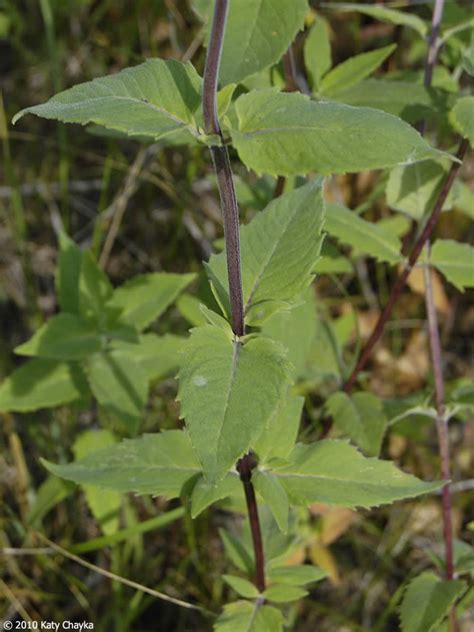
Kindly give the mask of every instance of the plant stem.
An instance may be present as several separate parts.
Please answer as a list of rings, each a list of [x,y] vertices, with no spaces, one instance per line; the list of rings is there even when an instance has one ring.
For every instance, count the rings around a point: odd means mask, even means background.
[[[217,177],[224,222],[224,233],[226,245],[227,266],[233,331],[238,336],[244,335],[245,331],[240,259],[239,212],[228,152],[226,147],[223,143],[221,146],[211,146],[210,150]],[[218,118],[217,101],[217,83],[228,8],[228,0],[216,0],[211,35],[207,55],[204,75],[203,98],[203,106],[204,122],[207,133],[218,135],[223,140]]]
[[[437,315],[433,292],[430,265],[424,267],[424,277],[429,336],[435,385],[435,394],[437,417],[437,428],[441,461],[441,471],[443,479],[449,481],[451,477],[449,451],[448,423],[445,416],[445,392],[442,365],[442,357]],[[453,530],[451,516],[451,495],[448,483],[442,490],[443,520],[443,527],[445,546],[445,575],[448,580],[452,580],[454,575],[453,552]],[[428,257],[429,259],[430,245],[427,241]]]
[[[240,255],[239,212],[228,151],[224,143],[218,117],[217,102],[217,88],[219,69],[229,4],[228,0],[216,0],[211,33],[204,73],[203,98],[202,102],[205,128],[207,133],[218,135],[222,141],[220,146],[214,145],[210,147],[211,154],[217,178],[223,215],[232,324],[235,336],[244,336],[245,330]],[[252,466],[251,455],[247,454],[241,458],[237,466],[244,488],[254,549],[256,574],[255,585],[261,593],[265,590],[264,557],[263,543],[255,491],[251,480]]]
[[[442,354],[437,315],[432,284],[430,260],[431,245],[428,237],[426,244],[428,265],[424,269],[425,293],[425,300],[428,323],[429,338],[435,385],[435,395],[437,416],[436,420],[441,466],[441,472],[444,480],[451,481],[448,421],[445,415],[445,392],[442,363]],[[454,576],[453,542],[452,505],[451,491],[448,481],[442,490],[442,504],[443,534],[445,553],[445,576],[447,580],[452,580]],[[438,37],[444,9],[444,0],[436,0],[432,20],[432,28],[429,41],[429,45],[425,68],[424,83],[425,87],[430,87],[438,54]],[[456,632],[457,626],[455,606],[453,605],[449,611],[449,632]],[[425,129],[425,122],[422,126],[422,135]]]
[[[454,161],[438,195],[431,214],[413,247],[406,264],[392,289],[388,300],[367,342],[363,348],[359,358],[349,377],[342,388],[346,393],[352,389],[359,374],[365,367],[377,342],[378,342],[391,315],[393,308],[399,297],[410,273],[417,261],[427,241],[432,235],[444,204],[451,189],[461,165],[462,160],[468,148],[468,140],[463,138],[456,155],[459,162]]]
[[[424,78],[424,83],[425,87],[430,87],[432,82],[432,77],[438,54],[438,37],[444,9],[445,0],[436,0],[432,20],[432,26],[428,46],[428,53],[426,58]]]
[[[239,462],[238,469],[242,483],[243,483],[254,549],[255,561],[255,584],[260,593],[265,590],[264,560],[263,545],[256,498],[254,487],[251,481],[251,473],[252,469],[251,458],[249,455],[245,455]]]

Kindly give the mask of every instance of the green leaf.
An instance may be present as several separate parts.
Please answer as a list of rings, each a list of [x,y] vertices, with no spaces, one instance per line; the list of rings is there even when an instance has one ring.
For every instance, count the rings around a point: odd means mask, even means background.
[[[464,137],[468,139],[472,147],[474,147],[474,96],[459,98],[450,114],[450,119],[454,128]]]
[[[331,48],[329,36],[329,29],[326,21],[318,15],[315,22],[306,38],[304,45],[304,55],[305,65],[313,90],[318,91],[322,78],[331,67],[332,63],[331,54]]]
[[[319,581],[327,577],[327,571],[317,567],[307,564],[302,565],[278,567],[270,569],[267,574],[269,582],[294,586],[302,586]]]
[[[238,473],[230,472],[220,481],[216,485],[208,483],[205,478],[201,476],[194,486],[191,497],[191,517],[195,518],[210,505],[218,501],[238,493],[242,492],[242,486]]]
[[[350,396],[343,392],[337,392],[330,396],[326,403],[329,413],[333,417],[335,427],[347,435],[369,456],[379,456],[383,437],[387,424],[381,400],[370,393],[360,392]]]
[[[290,5],[287,0],[231,0],[224,39],[219,77],[222,84],[238,82],[276,63],[283,55],[299,30],[303,29],[305,16],[308,10],[308,0],[292,0]],[[202,17],[207,18],[210,25],[214,4],[213,0],[194,0],[195,9]]]
[[[194,274],[151,273],[136,276],[115,290],[109,304],[110,308],[116,308],[121,311],[119,318],[121,322],[133,326],[139,330],[144,329],[163,313],[168,306],[172,304],[177,297],[195,278]]]
[[[474,547],[468,543],[457,539],[453,541],[454,547],[454,565],[458,574],[470,574],[474,576]]]
[[[314,444],[298,444],[289,458],[288,464],[275,464],[271,472],[279,478],[293,503],[305,505],[315,502],[348,507],[362,507],[367,508],[393,502],[393,501],[416,496],[441,488],[445,484],[441,481],[424,482],[397,469],[391,462],[365,457],[355,448],[344,441],[332,440],[324,440]]]
[[[84,379],[78,368],[68,364],[48,359],[38,358],[27,362],[4,380],[0,386],[0,411],[28,412],[42,408],[47,408],[67,404],[80,398],[88,389]]]
[[[193,330],[185,351],[185,359],[179,375],[179,388],[178,399],[181,403],[181,414],[185,419],[193,446],[200,461],[206,478],[211,483],[215,483],[223,477],[259,436],[284,395],[288,378],[288,366],[283,352],[279,345],[270,340],[260,336],[249,337],[246,342],[233,339],[232,332],[208,325]]]
[[[430,260],[433,265],[445,275],[447,279],[461,291],[468,287],[474,287],[474,249],[471,245],[451,240],[447,240],[437,239],[434,244],[431,251]]]
[[[415,164],[395,167],[390,173],[386,189],[387,202],[390,207],[406,214],[418,221],[427,213],[431,212],[450,167],[448,160],[438,160],[423,161]],[[443,211],[451,208],[453,204],[454,191],[452,189],[443,206]]]
[[[325,228],[329,233],[341,241],[354,247],[357,251],[371,256],[381,261],[386,261],[393,264],[401,261],[401,242],[397,237],[376,224],[365,220],[341,204],[331,204],[327,206]]]
[[[334,3],[333,6],[327,7],[336,10],[341,11],[358,12],[372,17],[383,22],[386,22],[397,25],[406,26],[416,31],[420,36],[424,38],[428,31],[427,24],[420,18],[416,15],[410,13],[389,8],[382,6],[371,6],[360,4],[350,4]]]
[[[338,343],[334,329],[329,321],[317,318],[315,322],[315,332],[309,350],[307,361],[307,369],[305,375],[306,380],[312,383],[318,383],[322,380],[331,379],[337,383],[341,382],[341,376],[342,352],[341,347]]]
[[[436,153],[413,128],[394,116],[369,108],[355,108],[335,102],[316,102],[301,94],[291,93],[278,93],[273,90],[262,90],[249,93],[238,98],[235,105],[240,127],[231,131],[234,144],[243,163],[258,173],[267,172],[273,175],[305,175],[309,172],[316,171],[325,175],[385,168],[401,163],[410,163],[430,157]]]
[[[338,248],[326,238],[322,246],[320,259],[315,266],[315,270],[318,275],[327,274],[352,274],[354,270],[352,265],[348,259],[339,252]]]
[[[279,307],[294,300],[310,283],[313,277],[313,269],[318,259],[324,210],[322,195],[322,180],[318,179],[279,197],[272,202],[247,225],[241,229],[241,248],[244,307],[247,318],[247,323],[251,325],[262,321],[260,310],[269,302],[278,302]],[[212,273],[212,280],[228,294],[228,284],[225,252],[212,256],[209,262],[209,268]]]
[[[273,514],[280,530],[284,533],[288,533],[289,503],[287,493],[279,480],[268,471],[256,470],[251,477],[256,490],[262,497],[264,501],[269,507]]]
[[[463,70],[467,73],[472,77],[474,77],[474,43],[465,52],[463,58]]]
[[[413,124],[422,119],[433,116],[433,111],[441,107],[444,98],[438,97],[438,92],[433,89],[427,89],[420,83],[398,80],[372,78],[364,80],[337,94],[334,99],[353,106],[375,108],[399,117]]]
[[[272,458],[286,458],[290,453],[294,447],[297,438],[304,401],[305,398],[289,394],[286,399],[277,410],[255,444],[254,448],[259,457],[260,463],[265,463]]]
[[[409,219],[403,215],[396,214],[388,217],[384,217],[377,222],[377,225],[384,229],[385,231],[390,233],[398,237],[401,237],[407,234],[408,230],[410,229],[411,223]]]
[[[243,578],[231,575],[222,575],[224,580],[238,595],[247,599],[254,599],[259,596],[259,592],[255,586],[249,581]]]
[[[106,305],[113,293],[113,288],[108,278],[102,270],[100,269],[91,252],[87,251],[82,253],[79,286],[80,314],[84,317],[98,323],[103,326],[106,320]]]
[[[281,566],[293,552],[300,551],[301,543],[297,536],[298,525],[296,516],[290,514],[290,526],[288,534],[283,534],[278,526],[270,509],[267,505],[259,505],[259,512],[260,524],[265,550],[265,559],[267,566]],[[248,519],[244,524],[241,535],[241,541],[253,557],[253,540]]]
[[[185,338],[171,334],[167,334],[160,336],[153,333],[140,334],[137,343],[118,340],[111,341],[110,348],[118,353],[132,359],[146,374],[148,380],[153,381],[161,379],[168,376],[174,376],[178,369],[181,362],[181,353],[186,342]]]
[[[120,351],[104,351],[91,356],[87,366],[87,376],[92,391],[98,402],[106,411],[115,416],[125,424],[131,433],[135,432],[142,416],[148,393],[148,377],[146,372],[133,358]]]
[[[181,295],[176,302],[176,306],[184,318],[193,326],[199,326],[203,325],[207,322],[201,310],[201,301],[196,297],[186,293]]]
[[[466,589],[466,590],[463,596],[456,604],[456,612],[457,620],[461,622],[466,622],[469,626],[469,622],[472,617],[471,615],[474,602],[474,588]],[[435,628],[435,632],[452,632],[452,627],[450,631],[450,624],[449,619],[446,618],[443,622]]]
[[[467,586],[463,581],[449,581],[441,579],[431,572],[425,572],[414,579],[406,589],[400,609],[401,627],[403,632],[431,632],[447,615],[451,606],[461,595],[466,590]]]
[[[84,485],[84,491],[91,513],[99,524],[104,534],[110,535],[116,532],[119,526],[119,513],[121,505],[121,495],[115,491],[105,491],[93,485]],[[82,433],[77,437],[74,443],[73,448],[75,459],[79,460],[84,458],[100,449],[106,448],[115,444],[116,440],[113,434],[106,430],[90,430]]]
[[[78,315],[80,310],[79,282],[81,271],[82,253],[80,249],[62,230],[59,234],[59,249],[58,262],[55,280],[56,291],[59,305],[62,311]]]
[[[455,209],[464,213],[472,219],[474,219],[474,192],[463,182],[458,179],[455,181],[452,189],[453,193],[453,205]]]
[[[87,357],[101,348],[101,338],[94,325],[71,313],[63,313],[55,316],[37,330],[31,339],[15,348],[15,353],[27,356],[36,356],[53,359],[64,360],[79,360]]]
[[[278,603],[286,603],[300,600],[309,594],[309,592],[298,586],[283,584],[274,584],[265,590],[263,594],[265,599]]]
[[[373,73],[391,54],[396,49],[396,45],[393,44],[388,46],[368,52],[353,56],[337,66],[326,75],[321,82],[319,89],[320,93],[328,96],[332,96],[355,85]]]
[[[217,620],[214,626],[214,632],[283,632],[283,617],[280,611],[257,600],[252,603],[240,601],[226,605],[223,612]]]
[[[303,293],[300,298],[296,299],[296,304],[290,309],[280,311],[271,316],[263,325],[262,332],[274,340],[282,344],[288,351],[288,359],[294,367],[294,376],[296,380],[304,374],[311,341],[314,335],[314,326],[316,315],[316,306],[314,290],[310,285]]]
[[[226,554],[237,568],[238,568],[243,572],[249,573],[249,574],[254,572],[254,562],[248,548],[244,545],[240,539],[223,529],[219,529],[219,534],[221,538]]]
[[[200,468],[186,434],[178,429],[155,434],[147,434],[135,439],[126,439],[119,443],[92,453],[86,457],[70,464],[61,465],[43,461],[48,470],[56,475],[80,484],[91,484],[101,488],[115,490],[123,493],[132,492],[139,494],[152,494],[156,496],[164,496],[169,499],[180,496],[182,487],[193,477],[200,473]]]
[[[32,113],[45,118],[81,124],[93,123],[131,135],[140,135],[158,139],[184,130],[190,138],[197,134],[194,125],[194,114],[200,104],[201,80],[191,63],[184,64],[175,60],[151,59],[135,67],[123,70],[119,73],[81,84],[58,94],[45,103],[22,110],[13,118],[13,124],[26,113]]]

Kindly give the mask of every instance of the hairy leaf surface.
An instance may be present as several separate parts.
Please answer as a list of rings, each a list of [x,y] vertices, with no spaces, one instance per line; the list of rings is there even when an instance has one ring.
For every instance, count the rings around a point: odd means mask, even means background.
[[[316,312],[316,305],[314,289],[311,285],[295,300],[295,304],[289,309],[279,311],[266,320],[262,327],[262,332],[283,345],[288,351],[288,358],[294,368],[294,374],[296,381],[304,375],[310,345],[314,335]]]
[[[442,481],[424,482],[397,469],[391,462],[365,457],[355,448],[344,441],[332,440],[324,440],[314,444],[298,444],[289,458],[289,463],[285,465],[276,464],[271,470],[279,479],[293,502],[304,505],[314,502],[351,507],[362,507],[367,508],[426,493],[444,486]]]
[[[265,312],[265,305],[279,303],[283,305],[292,302],[311,282],[315,265],[319,257],[321,239],[320,235],[324,216],[324,205],[322,197],[322,180],[318,179],[281,196],[272,202],[247,225],[241,228],[242,281],[246,319],[248,324],[261,323],[271,312]],[[209,265],[213,280],[228,293],[226,257],[225,251],[211,257]]]
[[[238,458],[244,454],[258,437],[283,398],[288,378],[288,365],[281,347],[269,339],[256,335],[243,342],[233,338],[230,328],[227,332],[214,326],[205,326],[193,330],[185,351],[185,359],[179,374],[179,388],[178,399],[181,403],[181,414],[186,421],[192,443],[203,469],[205,476],[210,483],[216,483],[234,466]]]
[[[224,40],[219,78],[222,83],[237,83],[279,61],[299,30],[303,28],[305,16],[308,10],[308,0],[294,0],[290,3],[286,0],[231,0],[229,10]],[[198,13],[208,21],[207,38],[209,37],[210,26],[215,0],[193,0]]]
[[[272,417],[255,444],[254,448],[259,457],[260,463],[265,463],[272,458],[286,458],[290,453],[294,447],[297,438],[301,417],[304,402],[304,398],[290,393]]]
[[[341,241],[354,247],[357,251],[372,256],[381,261],[386,261],[390,263],[398,263],[401,259],[401,242],[396,236],[374,223],[365,220],[341,204],[331,204],[327,206],[325,228],[331,234]]]
[[[46,103],[28,108],[18,113],[13,119],[14,123],[26,113],[32,113],[45,118],[80,124],[94,123],[107,128],[133,135],[149,136],[155,140],[180,131],[186,131],[191,139],[196,133],[194,121],[194,114],[200,104],[201,79],[190,62],[186,64],[174,60],[151,59],[140,65],[123,70],[116,74],[96,79],[90,82],[80,84],[53,97]]]
[[[186,433],[178,429],[155,434],[147,434],[135,439],[125,439],[120,443],[94,452],[82,459],[66,465],[55,464],[45,461],[45,465],[53,474],[80,484],[92,484],[101,488],[133,493],[159,495],[171,498],[179,496],[182,488],[185,483],[200,472],[200,467],[197,461]]]
[[[213,503],[243,491],[242,484],[237,472],[230,472],[220,481],[216,485],[209,483],[202,475],[194,486],[191,497],[191,511],[192,519],[196,517],[209,506]]]
[[[394,116],[369,108],[356,108],[334,102],[316,102],[301,94],[279,93],[271,89],[251,92],[237,99],[236,104],[239,126],[230,132],[241,159],[247,167],[259,173],[266,172],[276,176],[304,175],[313,170],[323,174],[352,172],[389,167],[401,163],[410,163],[430,157],[436,153],[413,128]]]
[[[387,420],[384,413],[382,403],[379,399],[370,393],[360,392],[350,396],[343,392],[336,392],[327,401],[327,408],[334,420],[334,426],[347,435],[369,456],[378,456],[387,424]]]

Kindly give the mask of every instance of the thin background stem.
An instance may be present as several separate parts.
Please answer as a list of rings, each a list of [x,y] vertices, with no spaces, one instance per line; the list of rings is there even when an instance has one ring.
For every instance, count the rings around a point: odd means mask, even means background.
[[[355,367],[344,386],[346,392],[350,391],[359,373],[365,365],[376,343],[382,334],[384,327],[412,269],[425,246],[428,253],[430,253],[430,238],[439,218],[445,201],[454,182],[460,167],[460,163],[453,163],[429,217],[411,252],[406,265],[393,288],[386,306],[379,318],[371,335],[363,350]],[[437,415],[436,424],[438,437],[442,478],[447,481],[451,479],[448,422],[445,416],[445,393],[442,362],[442,354],[436,308],[434,299],[431,275],[431,266],[424,267],[425,296],[430,346],[435,386],[435,395]],[[443,536],[445,549],[445,576],[447,580],[452,580],[454,576],[453,542],[452,503],[450,486],[448,482],[442,489]],[[424,86],[430,88],[439,51],[439,33],[443,15],[445,0],[436,0],[433,12],[431,33],[429,38],[428,51],[425,64]],[[451,607],[449,615],[449,632],[456,632],[457,626],[455,608]],[[468,141],[464,138],[458,149],[457,157],[461,162],[468,148]],[[420,133],[424,135],[426,127],[426,119],[420,125]]]
[[[232,323],[233,330],[236,336],[243,336],[245,332],[240,256],[239,212],[228,151],[224,143],[218,118],[217,101],[217,89],[219,69],[229,4],[228,0],[216,0],[211,33],[204,72],[203,103],[204,124],[207,133],[220,136],[222,144],[209,147],[217,177],[223,215]],[[255,583],[260,592],[265,591],[264,556],[263,543],[255,491],[251,479],[253,465],[251,455],[247,454],[236,464],[244,487],[254,550],[256,572]]]
[[[427,265],[424,269],[425,293],[425,301],[427,313],[429,337],[435,387],[435,395],[437,415],[436,424],[438,438],[442,476],[444,480],[451,481],[449,434],[448,420],[445,415],[445,393],[442,358],[442,353],[437,315],[432,285],[431,266]],[[442,488],[442,501],[443,535],[445,551],[445,576],[447,580],[452,580],[454,576],[452,505],[452,497],[449,482]],[[444,10],[444,0],[436,0],[432,20],[432,28],[429,41],[429,45],[425,68],[424,81],[425,88],[431,86],[434,68],[437,60],[439,49],[438,42],[439,32]],[[457,626],[455,606],[453,605],[449,612],[449,626],[450,632],[456,632]],[[428,237],[426,244],[428,263],[430,259],[431,244]],[[422,134],[425,130],[425,123],[423,123]]]
[[[394,285],[384,309],[380,315],[368,340],[363,348],[355,366],[343,387],[344,392],[349,392],[354,385],[360,372],[364,369],[372,353],[384,330],[385,326],[391,315],[393,308],[402,292],[409,274],[415,265],[426,243],[433,233],[445,202],[461,166],[461,162],[467,151],[469,143],[467,139],[463,139],[460,144],[456,156],[459,162],[453,162],[450,170],[438,195],[431,214],[413,247],[405,265]]]

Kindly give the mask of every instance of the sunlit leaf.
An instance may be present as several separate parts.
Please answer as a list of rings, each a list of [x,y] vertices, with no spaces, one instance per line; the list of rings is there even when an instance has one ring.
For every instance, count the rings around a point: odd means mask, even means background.
[[[231,129],[233,141],[243,163],[258,173],[266,172],[277,176],[304,175],[313,171],[324,174],[352,172],[389,167],[401,163],[410,163],[431,157],[436,153],[414,129],[396,117],[370,108],[356,108],[334,102],[316,102],[301,94],[291,93],[281,93],[271,90],[260,90],[239,97],[235,103],[239,124],[238,129]]]
[[[442,481],[424,482],[397,469],[393,463],[372,458],[366,458],[355,448],[344,441],[332,440],[325,440],[312,444],[298,444],[291,455],[287,464],[275,464],[271,471],[279,479],[286,490],[292,502],[304,505],[314,502],[351,507],[373,507],[399,500],[416,496],[438,489],[444,485]]]
[[[14,117],[13,124],[26,113],[32,113],[45,118],[80,124],[95,123],[106,128],[133,135],[141,135],[158,139],[177,132],[185,131],[191,140],[197,133],[195,127],[194,114],[200,104],[201,79],[190,63],[184,64],[175,60],[151,59],[140,65],[123,70],[116,74],[96,79],[90,82],[80,84],[53,97],[46,103],[24,109]]]
[[[43,461],[48,470],[60,477],[82,484],[91,484],[101,488],[140,494],[149,494],[171,498],[179,496],[183,485],[193,477],[200,473],[200,468],[186,434],[178,429],[155,434],[146,434],[136,439],[125,439],[120,443],[93,452],[84,458],[66,465],[55,464]]]
[[[184,361],[179,374],[179,389],[178,398],[181,404],[181,414],[185,419],[192,443],[203,469],[206,479],[211,483],[218,482],[257,439],[283,398],[288,378],[288,367],[282,348],[269,339],[259,336],[243,341],[233,339],[231,329],[227,331],[208,325],[193,330],[185,350]]]

